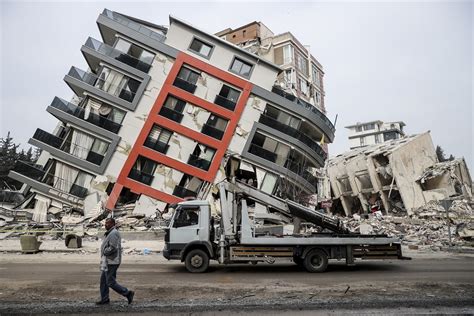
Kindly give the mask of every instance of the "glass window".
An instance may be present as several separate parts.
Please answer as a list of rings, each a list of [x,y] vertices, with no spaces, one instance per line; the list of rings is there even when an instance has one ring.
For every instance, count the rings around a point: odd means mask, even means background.
[[[95,139],[93,144],[91,150],[92,151],[100,155],[105,155],[105,154],[107,151],[109,144],[106,142],[99,139]]]
[[[283,47],[283,63],[286,64],[291,63],[293,60],[293,48],[292,46],[288,44]]]
[[[212,49],[212,46],[207,44],[200,40],[195,38],[192,42],[190,47],[190,51],[191,50],[197,53],[206,57],[209,57],[210,54]]]
[[[164,106],[174,110],[181,113],[183,112],[186,102],[176,98],[172,96],[168,96],[165,102]]]
[[[231,66],[231,71],[245,77],[249,77],[252,67],[252,65],[238,58],[235,58]]]
[[[221,118],[215,115],[211,114],[208,119],[207,123],[206,124],[222,131],[225,131],[227,124],[227,120]]]
[[[126,41],[121,38],[118,38],[116,43],[115,44],[115,49],[116,49],[124,53],[128,54],[128,53],[130,49],[132,44]]]
[[[155,124],[151,130],[148,136],[148,139],[153,141],[156,142],[160,142],[165,144],[169,144],[168,143],[173,133],[170,131],[159,126]]]
[[[277,176],[270,173],[266,173],[266,174],[260,188],[263,192],[270,194],[272,194],[274,190],[276,182],[277,182]]]
[[[312,71],[312,76],[314,84],[317,84],[315,85],[320,86],[320,76],[318,71],[316,67],[313,64]]]
[[[219,94],[220,96],[224,97],[229,100],[235,103],[236,103],[240,95],[240,92],[226,85],[223,85]]]
[[[192,84],[196,84],[200,74],[188,68],[184,67],[182,67],[179,72],[178,77]]]
[[[175,228],[191,226],[198,225],[199,221],[199,207],[187,208],[182,207],[178,209],[173,222],[173,227]]]

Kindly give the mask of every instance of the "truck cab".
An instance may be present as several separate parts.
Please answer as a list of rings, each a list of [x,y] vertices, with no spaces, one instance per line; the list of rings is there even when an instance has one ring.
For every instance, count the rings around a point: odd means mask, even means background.
[[[213,242],[214,234],[213,220],[211,216],[209,202],[198,200],[192,200],[179,203],[176,207],[168,228],[165,229],[165,247],[163,251],[164,257],[169,260],[180,260],[185,263],[187,269],[191,272],[202,272],[208,269],[209,260],[214,257],[216,247]]]

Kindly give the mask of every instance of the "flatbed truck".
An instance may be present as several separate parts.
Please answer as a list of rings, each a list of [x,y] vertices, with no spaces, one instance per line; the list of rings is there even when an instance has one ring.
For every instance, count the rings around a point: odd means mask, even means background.
[[[351,232],[345,228],[342,222],[327,215],[289,200],[285,200],[265,193],[245,184],[237,182],[224,182],[219,184],[219,195],[221,214],[219,223],[215,223],[208,200],[190,200],[179,203],[176,207],[168,228],[165,229],[165,246],[163,252],[164,257],[169,260],[181,260],[189,272],[200,273],[207,271],[210,260],[215,260],[220,264],[256,263],[260,262],[273,263],[294,263],[302,266],[309,272],[322,272],[326,270],[329,259],[345,260],[347,265],[353,265],[356,259],[409,259],[402,256],[400,239],[384,235],[363,235]],[[258,234],[249,217],[248,203],[261,203],[287,217],[297,217],[323,228],[322,232],[307,234],[279,235]]]

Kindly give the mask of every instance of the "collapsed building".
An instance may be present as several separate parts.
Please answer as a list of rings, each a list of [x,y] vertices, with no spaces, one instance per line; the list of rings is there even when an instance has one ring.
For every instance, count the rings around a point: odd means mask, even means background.
[[[439,162],[429,132],[417,135],[409,136],[377,145],[358,148],[337,156],[328,161],[327,173],[331,188],[334,201],[332,211],[348,216],[356,213],[360,214],[366,213],[371,209],[381,210],[384,214],[403,213],[411,215],[418,209],[433,201],[438,201],[455,197],[468,199],[472,199],[472,180],[464,159],[458,159],[446,162]]]
[[[284,42],[267,44],[269,54],[259,55],[193,26],[175,17],[170,17],[168,28],[105,9],[96,21],[103,40],[88,38],[81,49],[89,68],[85,71],[73,66],[63,79],[75,95],[70,101],[56,96],[46,110],[60,121],[52,132],[37,128],[29,143],[41,149],[42,153],[36,165],[19,162],[8,176],[25,184],[22,189],[27,199],[15,208],[27,211],[37,223],[54,219],[66,224],[77,224],[86,218],[94,218],[103,208],[135,216],[129,221],[136,221],[138,215],[150,216],[165,211],[168,205],[191,197],[210,199],[216,191],[215,184],[229,177],[234,177],[270,194],[286,198],[307,199],[316,193],[318,185],[317,169],[323,166],[327,157],[327,143],[334,141],[335,127],[325,115],[322,66],[291,34]],[[66,215],[77,214],[77,219]],[[284,77],[288,69],[290,76]]]

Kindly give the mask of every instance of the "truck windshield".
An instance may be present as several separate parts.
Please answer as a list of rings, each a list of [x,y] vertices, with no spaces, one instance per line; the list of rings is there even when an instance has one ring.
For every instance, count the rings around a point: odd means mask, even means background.
[[[199,221],[199,207],[195,207],[191,208],[179,208],[175,211],[177,212],[174,219],[173,227],[178,228],[176,227],[181,227],[197,225]]]

